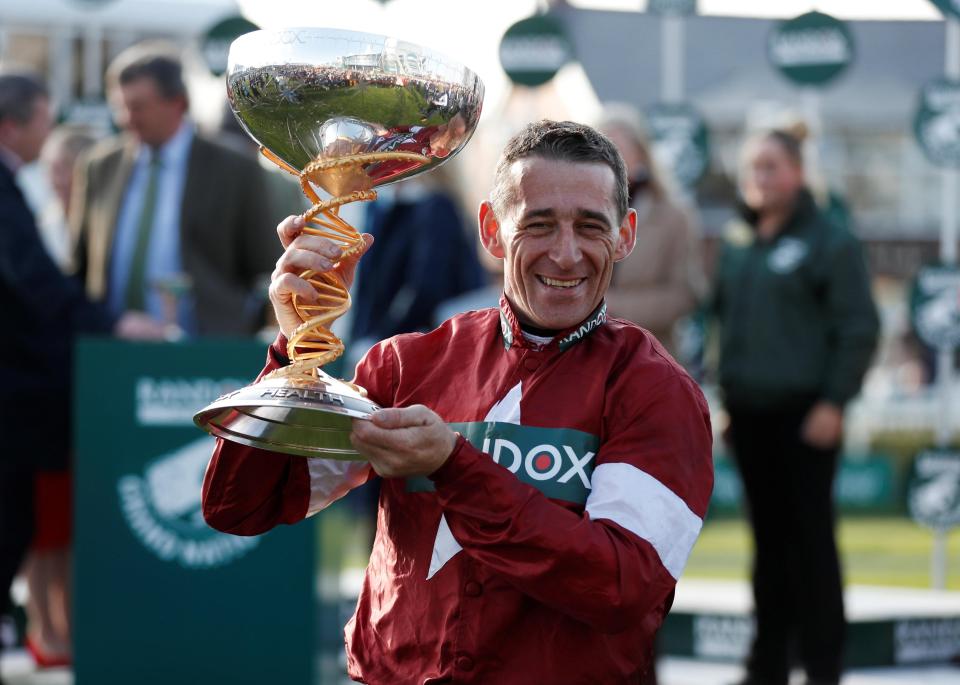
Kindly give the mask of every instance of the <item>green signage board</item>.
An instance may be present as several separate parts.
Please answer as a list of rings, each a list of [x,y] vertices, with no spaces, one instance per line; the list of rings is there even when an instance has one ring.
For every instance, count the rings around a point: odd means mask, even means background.
[[[75,676],[77,685],[156,685],[174,683],[312,684],[315,642],[313,527],[310,523],[281,528],[259,537],[228,536],[208,528],[200,511],[200,487],[215,441],[195,428],[191,415],[213,398],[251,380],[262,366],[264,345],[250,341],[202,341],[178,344],[137,344],[106,340],[84,340],[77,346],[75,402]]]
[[[669,169],[680,184],[688,188],[694,186],[708,169],[710,159],[708,130],[704,121],[695,108],[688,104],[670,104],[663,103],[653,105],[646,110],[646,117],[652,140],[655,157]]]
[[[921,90],[914,119],[914,136],[927,157],[932,163],[946,167],[960,167],[960,82],[942,78],[927,83]]]
[[[960,0],[931,0],[931,2],[939,8],[945,15],[954,17],[955,18],[960,18]]]
[[[828,15],[813,11],[781,23],[772,30],[768,38],[767,51],[771,64],[794,83],[811,86],[824,86],[842,73],[853,62],[855,49],[852,34],[844,23]]]
[[[910,305],[913,327],[922,341],[931,347],[946,349],[960,347],[960,267],[944,265],[929,265],[923,267],[918,271],[911,289]]]
[[[572,44],[561,23],[554,17],[547,15],[536,15],[513,24],[505,33],[500,43],[499,54],[501,65],[511,80],[518,85],[531,86],[538,86],[549,82],[563,66],[573,58],[573,49]]]
[[[235,16],[221,20],[206,31],[202,39],[201,51],[208,67],[214,76],[222,76],[226,73],[230,45],[235,39],[245,34],[260,29],[257,25],[240,16]]]
[[[929,449],[920,452],[914,460],[908,485],[907,496],[908,511],[916,522],[933,529],[948,529],[960,524],[960,450],[950,449]]]
[[[658,14],[687,15],[695,14],[697,10],[697,0],[649,0],[647,7],[648,12]]]

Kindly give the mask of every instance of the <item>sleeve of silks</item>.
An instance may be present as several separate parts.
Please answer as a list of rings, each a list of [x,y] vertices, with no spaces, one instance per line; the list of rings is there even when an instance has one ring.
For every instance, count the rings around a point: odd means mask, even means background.
[[[432,477],[452,535],[466,554],[508,580],[523,593],[602,632],[613,633],[639,623],[647,614],[663,605],[674,588],[702,526],[713,484],[712,443],[709,414],[705,400],[692,380],[675,372],[640,396],[623,391],[608,396],[609,415],[584,513],[578,514],[554,502],[533,487],[518,479],[462,438],[449,459]]]
[[[829,255],[826,301],[826,315],[828,319],[828,354],[823,395],[825,399],[842,406],[858,393],[876,347],[879,330],[879,319],[871,292],[869,275],[860,244],[852,234],[846,234]]]
[[[217,530],[238,535],[259,535],[280,524],[293,524],[320,511],[372,477],[372,470],[367,462],[292,456],[241,445],[218,438],[216,446],[204,478],[202,493],[203,514],[208,524]],[[383,397],[378,391],[378,378],[391,378],[390,357],[386,358],[386,374],[382,373],[385,347],[381,344],[373,347],[358,365],[356,382],[366,388],[373,401]],[[258,378],[273,370],[289,363],[285,356],[287,340],[281,334],[269,349],[266,366]]]

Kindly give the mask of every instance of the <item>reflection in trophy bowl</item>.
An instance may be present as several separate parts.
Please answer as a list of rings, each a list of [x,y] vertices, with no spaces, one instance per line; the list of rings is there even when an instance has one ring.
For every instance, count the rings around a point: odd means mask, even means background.
[[[470,139],[480,118],[484,87],[476,74],[447,57],[411,43],[372,34],[320,28],[297,28],[247,33],[231,45],[227,81],[228,95],[232,108],[247,132],[294,173],[306,172],[310,181],[335,196],[369,189],[426,171],[455,155]],[[347,156],[405,152],[423,156],[419,159],[385,159],[354,168],[324,164]]]

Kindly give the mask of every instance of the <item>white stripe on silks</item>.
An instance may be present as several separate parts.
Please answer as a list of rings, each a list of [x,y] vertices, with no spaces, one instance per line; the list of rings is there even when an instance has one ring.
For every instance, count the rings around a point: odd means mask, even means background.
[[[657,553],[663,565],[674,579],[679,579],[702,527],[702,519],[692,512],[683,500],[654,477],[627,463],[606,463],[596,466],[592,476],[592,490],[586,502],[586,511],[592,520],[603,519],[611,520],[650,543]]]
[[[366,481],[371,467],[368,462],[313,458],[307,458],[308,469],[310,478],[310,497],[306,517],[312,516]]]
[[[444,516],[442,515],[439,523],[431,558],[431,562],[427,577],[428,580],[463,548],[454,537]],[[504,397],[492,406],[483,420],[487,422],[496,422],[520,424],[520,403],[522,396],[522,382],[510,389]]]
[[[520,405],[522,397],[522,382],[516,385],[508,391],[506,395],[491,407],[483,421],[488,422],[496,422],[516,424],[519,425],[521,421]]]
[[[452,558],[463,549],[454,537],[451,531],[444,515],[441,515],[437,534],[432,554],[430,567],[427,576],[428,581],[434,575]]]

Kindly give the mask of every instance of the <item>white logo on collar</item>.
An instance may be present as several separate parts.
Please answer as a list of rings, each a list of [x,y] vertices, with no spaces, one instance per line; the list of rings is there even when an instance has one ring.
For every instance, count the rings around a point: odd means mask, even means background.
[[[786,237],[781,239],[768,257],[768,265],[771,270],[777,273],[784,274],[792,272],[797,268],[807,255],[809,250],[805,242],[795,238]]]

